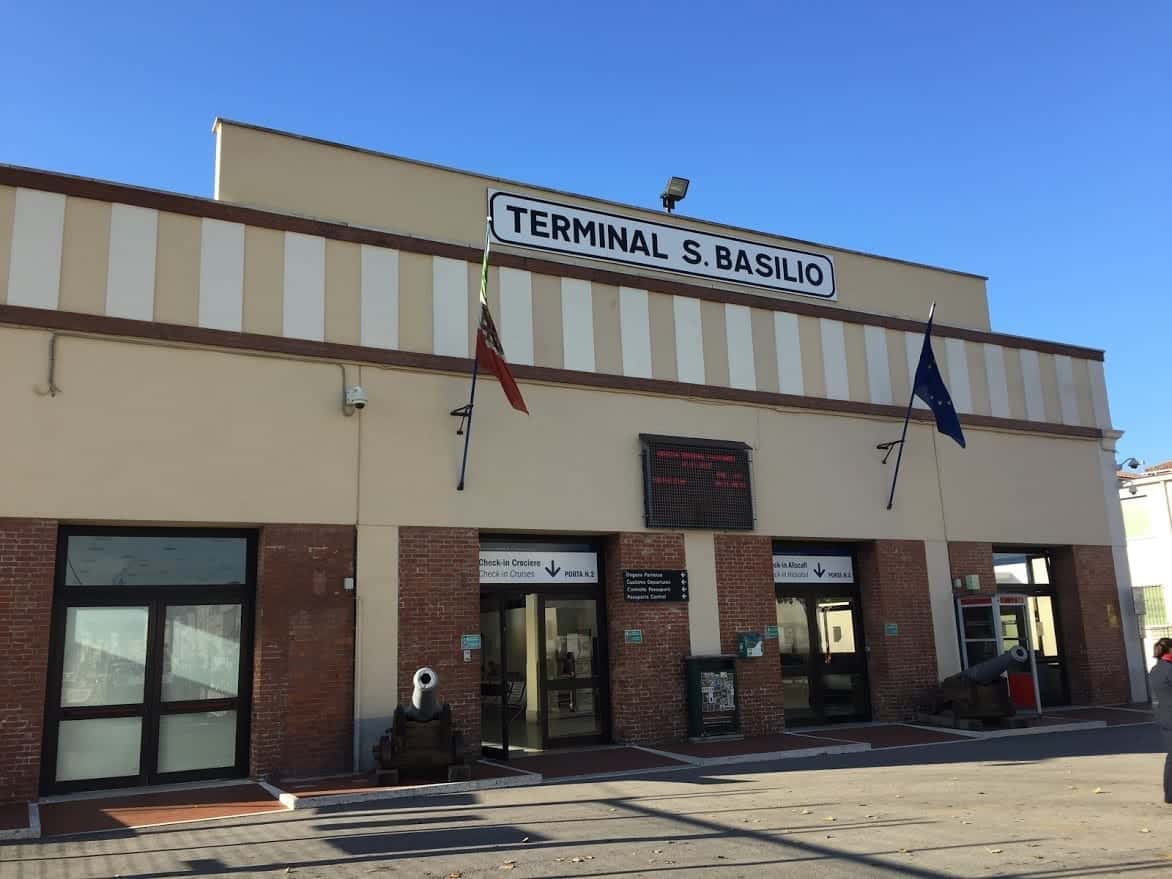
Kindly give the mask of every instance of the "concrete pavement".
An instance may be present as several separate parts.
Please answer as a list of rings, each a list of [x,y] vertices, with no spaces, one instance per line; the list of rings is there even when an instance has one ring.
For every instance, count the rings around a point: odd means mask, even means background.
[[[0,879],[87,879],[91,877],[174,879],[191,876],[410,877],[616,877],[812,877],[906,876],[943,877],[1019,876],[1034,879],[1119,875],[1172,876],[1172,808],[1161,805],[1161,746],[1154,726],[1144,725],[880,751],[805,760],[706,768],[626,779],[452,795],[398,804],[265,814],[254,817],[0,846]]]

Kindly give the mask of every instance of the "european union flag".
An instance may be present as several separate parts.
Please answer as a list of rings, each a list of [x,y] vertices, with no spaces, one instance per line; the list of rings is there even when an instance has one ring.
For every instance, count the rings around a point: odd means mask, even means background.
[[[923,400],[934,414],[938,431],[953,438],[962,448],[966,446],[965,440],[956,410],[940,373],[931,344],[931,325],[929,321],[914,379],[913,394]]]

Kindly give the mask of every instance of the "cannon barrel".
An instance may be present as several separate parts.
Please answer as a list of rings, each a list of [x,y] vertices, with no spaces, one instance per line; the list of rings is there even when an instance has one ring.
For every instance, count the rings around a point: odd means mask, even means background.
[[[414,720],[424,721],[433,719],[441,711],[437,701],[438,675],[431,667],[422,667],[416,671],[413,677],[413,690],[410,707],[406,711],[407,715]]]
[[[980,684],[987,684],[993,681],[1013,664],[1017,662],[1025,662],[1028,658],[1028,652],[1024,646],[1016,645],[1000,655],[970,667],[962,673],[963,677],[972,682]]]

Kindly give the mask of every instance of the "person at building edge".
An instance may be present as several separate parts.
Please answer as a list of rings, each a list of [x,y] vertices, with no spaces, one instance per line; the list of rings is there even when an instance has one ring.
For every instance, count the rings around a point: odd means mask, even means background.
[[[1168,755],[1165,760],[1164,775],[1164,802],[1172,805],[1172,638],[1162,638],[1154,645],[1153,656],[1157,661],[1150,672],[1151,691],[1156,720],[1161,732]]]

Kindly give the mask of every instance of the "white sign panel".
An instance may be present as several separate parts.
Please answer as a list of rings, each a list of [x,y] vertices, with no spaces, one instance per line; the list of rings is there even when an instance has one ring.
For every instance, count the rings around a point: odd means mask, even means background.
[[[831,555],[775,554],[773,558],[773,577],[775,583],[812,583],[827,582],[854,583],[852,559],[848,556]]]
[[[493,237],[500,243],[652,268],[831,300],[836,299],[833,263],[829,256],[774,246],[517,195],[489,189],[489,208]]]
[[[541,584],[598,583],[597,554],[590,552],[542,552],[534,550],[480,550],[480,583],[524,583]]]

